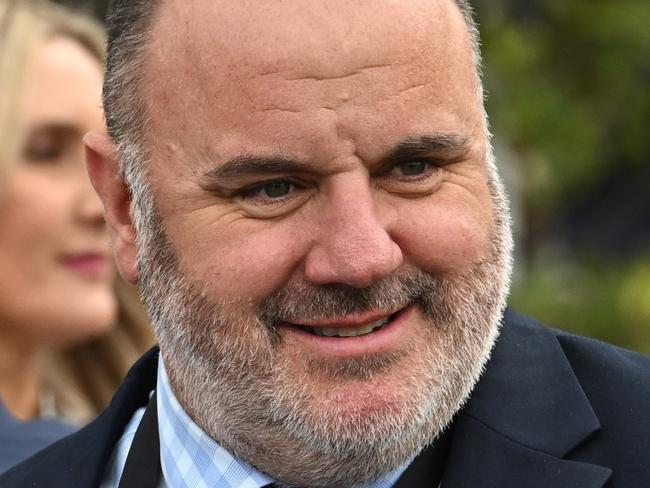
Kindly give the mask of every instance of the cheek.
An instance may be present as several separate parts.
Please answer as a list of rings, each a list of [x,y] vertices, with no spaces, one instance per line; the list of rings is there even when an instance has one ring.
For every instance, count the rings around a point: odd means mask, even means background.
[[[223,225],[201,226],[201,229],[188,230],[175,236],[170,232],[170,236],[178,251],[182,273],[205,290],[216,294],[218,298],[250,301],[254,304],[258,304],[287,283],[304,255],[306,244],[305,234],[289,223],[262,223],[258,221],[242,221]],[[181,236],[192,236],[192,240]],[[182,249],[192,249],[186,253]]]
[[[40,192],[33,188],[17,188],[15,192],[9,194],[0,209],[0,259],[8,265],[2,267],[3,271],[21,267],[21,280],[44,280],[48,265],[54,258],[55,248],[59,239],[59,234],[66,231],[61,220],[58,202],[47,198],[48,192]]]
[[[488,256],[490,235],[492,224],[490,204],[482,205],[477,201],[466,202],[450,199],[439,199],[433,202],[428,200],[405,202],[399,210],[399,219],[392,236],[401,248],[407,262],[429,272],[459,272],[467,269],[477,261]]]

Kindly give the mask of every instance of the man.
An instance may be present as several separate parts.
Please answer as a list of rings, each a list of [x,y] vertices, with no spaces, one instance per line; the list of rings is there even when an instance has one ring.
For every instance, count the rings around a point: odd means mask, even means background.
[[[319,0],[235,2],[206,0],[120,1],[111,9],[105,102],[109,135],[93,134],[86,138],[89,173],[104,202],[120,273],[143,292],[160,346],[137,364],[105,413],[97,421],[1,478],[0,486],[77,486],[373,487],[650,487],[649,450],[650,364],[640,356],[550,330],[504,309],[510,273],[511,241],[506,201],[491,154],[482,101],[476,31],[467,4],[454,0],[367,1]]]

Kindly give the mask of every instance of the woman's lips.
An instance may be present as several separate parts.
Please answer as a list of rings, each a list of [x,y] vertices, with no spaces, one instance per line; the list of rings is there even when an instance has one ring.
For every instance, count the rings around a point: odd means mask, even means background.
[[[93,278],[102,278],[106,276],[109,269],[109,261],[107,255],[97,252],[89,252],[85,253],[73,254],[64,256],[61,260],[62,264],[68,269],[83,276]]]

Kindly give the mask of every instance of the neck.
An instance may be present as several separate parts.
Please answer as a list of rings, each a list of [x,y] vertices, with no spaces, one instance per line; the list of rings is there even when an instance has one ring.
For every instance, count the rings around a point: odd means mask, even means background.
[[[34,418],[38,413],[38,401],[40,385],[40,374],[38,366],[38,350],[33,347],[0,336],[0,397],[8,410],[18,419],[25,420]]]

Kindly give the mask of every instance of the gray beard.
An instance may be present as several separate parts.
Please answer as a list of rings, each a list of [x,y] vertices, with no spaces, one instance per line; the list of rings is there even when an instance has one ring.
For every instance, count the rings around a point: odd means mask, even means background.
[[[509,218],[499,183],[490,180],[495,216],[489,255],[460,274],[431,275],[416,269],[403,269],[363,290],[345,286],[315,286],[305,283],[289,283],[254,311],[235,298],[212,297],[179,272],[176,255],[164,232],[163,224],[152,207],[147,214],[149,219],[138,226],[140,288],[148,308],[174,392],[187,412],[206,432],[230,452],[290,487],[350,487],[376,479],[403,465],[439,436],[468,398],[487,361],[499,331],[510,274],[511,246]],[[425,339],[415,338],[402,350],[374,357],[331,362],[308,357],[303,371],[283,366],[280,351],[284,343],[277,326],[293,317],[327,318],[370,309],[395,309],[416,303],[427,323]],[[382,409],[352,408],[345,398],[315,398],[311,387],[317,375],[342,381],[376,381],[400,364],[400,401],[381,398],[358,399],[361,404],[380,401]],[[424,350],[425,354],[409,353]]]

